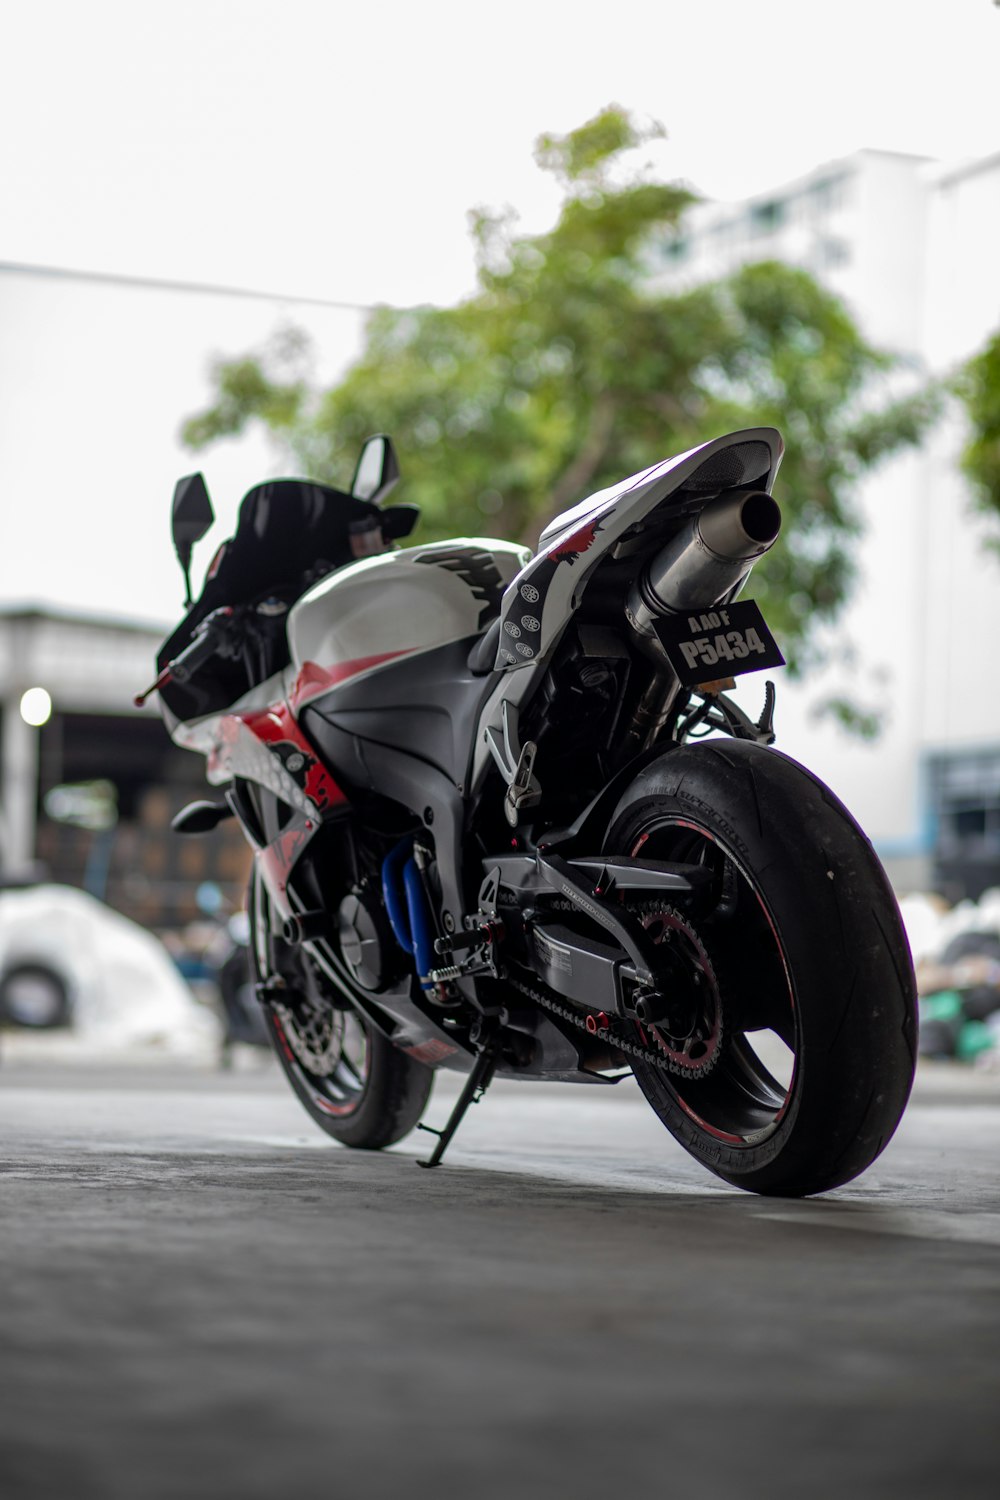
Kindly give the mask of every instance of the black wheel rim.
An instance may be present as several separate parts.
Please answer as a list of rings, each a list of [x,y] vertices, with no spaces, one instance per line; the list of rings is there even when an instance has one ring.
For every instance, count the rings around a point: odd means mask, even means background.
[[[731,849],[712,831],[688,819],[661,816],[642,825],[628,840],[630,856],[700,864],[712,871],[712,895],[703,912],[693,913],[688,920],[708,955],[718,982],[724,1032],[716,1064],[703,1078],[658,1070],[659,1079],[685,1114],[703,1131],[732,1147],[757,1147],[780,1126],[793,1101],[799,1072],[800,1026],[789,966],[777,926],[759,886]]]

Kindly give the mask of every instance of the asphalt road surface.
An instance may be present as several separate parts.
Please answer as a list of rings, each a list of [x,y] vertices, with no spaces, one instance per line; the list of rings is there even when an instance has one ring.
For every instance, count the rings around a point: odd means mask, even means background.
[[[804,1203],[752,1198],[718,1183],[674,1145],[630,1084],[613,1090],[497,1085],[469,1117],[441,1170],[415,1170],[429,1136],[376,1156],[330,1144],[310,1123],[274,1071],[245,1069],[229,1076],[147,1067],[96,1073],[7,1060],[0,1073],[0,1494],[7,1500],[164,1500],[168,1497],[464,1497],[787,1496],[996,1497],[1000,1485],[1000,1077],[980,1085],[950,1074],[923,1081],[896,1140],[860,1183]],[[456,1087],[450,1079],[432,1101],[431,1123],[441,1123]]]

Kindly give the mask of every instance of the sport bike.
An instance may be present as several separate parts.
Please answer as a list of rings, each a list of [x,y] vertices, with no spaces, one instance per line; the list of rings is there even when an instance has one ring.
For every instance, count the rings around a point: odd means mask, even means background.
[[[756,603],[739,597],[753,566],[777,541],[781,514],[771,492],[783,442],[771,427],[724,435],[600,491],[546,525],[535,553],[507,541],[469,538],[398,548],[418,520],[415,506],[384,504],[400,473],[391,441],[379,436],[364,444],[349,493],[295,478],[261,483],[244,497],[235,534],[214,555],[197,602],[191,603],[191,552],[214,518],[201,474],[178,482],[172,532],[186,582],[186,615],[158,654],[155,690],[172,739],[204,755],[216,799],[194,802],[173,823],[191,835],[236,816],[255,853],[248,903],[256,991],[279,1062],[307,1111],[322,1129],[349,1147],[380,1148],[400,1140],[421,1120],[437,1068],[468,1075],[425,1166],[439,1162],[466,1109],[497,1075],[608,1087],[632,1076],[662,1123],[694,1157],[727,1182],[762,1194],[805,1195],[836,1187],[868,1167],[893,1134],[911,1088],[915,1055],[915,983],[894,894],[868,840],[829,788],[773,747],[774,686],[768,680],[756,722],[730,695],[737,676],[784,662]]]

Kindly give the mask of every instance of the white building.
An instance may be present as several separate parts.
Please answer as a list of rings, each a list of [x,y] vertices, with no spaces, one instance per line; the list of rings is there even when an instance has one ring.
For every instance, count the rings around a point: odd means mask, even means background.
[[[779,745],[822,775],[844,799],[874,840],[900,889],[936,882],[955,893],[960,882],[973,892],[1000,882],[1000,676],[990,648],[1000,637],[1000,555],[986,548],[989,525],[975,514],[957,464],[964,437],[960,413],[952,409],[920,449],[890,461],[867,479],[859,498],[867,529],[861,552],[861,584],[833,637],[835,661],[822,682],[779,687]],[[844,300],[869,342],[899,354],[917,376],[945,376],[980,349],[1000,327],[1000,155],[949,169],[920,157],[864,149],[765,195],[736,204],[705,203],[690,211],[681,237],[665,245],[658,283],[672,290],[715,279],[753,260],[780,259],[802,266]],[[812,717],[812,705],[833,688],[847,688],[864,704],[888,703],[888,725],[875,746],[853,742],[841,731]]]

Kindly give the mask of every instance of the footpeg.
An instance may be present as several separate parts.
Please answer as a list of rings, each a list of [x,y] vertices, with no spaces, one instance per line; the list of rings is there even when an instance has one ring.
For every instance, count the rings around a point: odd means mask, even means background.
[[[197,834],[211,832],[225,819],[234,816],[233,809],[226,803],[218,803],[206,800],[198,800],[189,804],[175,815],[171,823],[172,831],[182,834]]]

